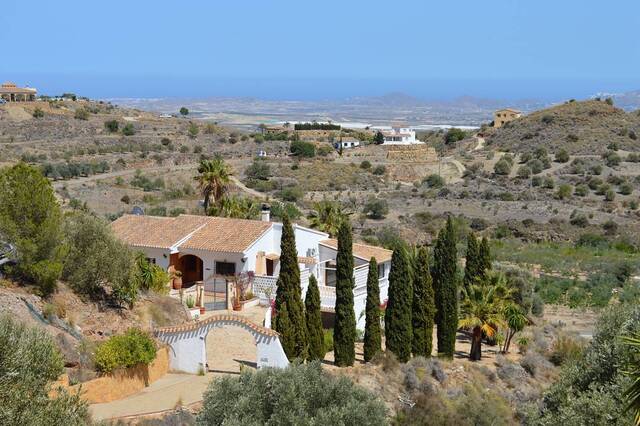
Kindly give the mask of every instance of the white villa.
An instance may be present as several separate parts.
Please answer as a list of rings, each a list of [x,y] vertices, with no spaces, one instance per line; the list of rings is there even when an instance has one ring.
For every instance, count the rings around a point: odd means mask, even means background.
[[[384,145],[406,145],[420,144],[424,143],[416,139],[416,135],[415,131],[410,128],[406,128],[393,128],[390,130],[383,130],[382,132],[384,136]]]
[[[132,215],[124,215],[112,223],[112,228],[117,237],[134,249],[142,251],[149,260],[167,270],[174,269],[181,272],[183,285],[180,291],[172,290],[171,295],[178,296],[204,290],[201,305],[209,309],[228,309],[234,278],[241,274],[248,276],[253,294],[259,297],[262,304],[268,304],[275,296],[279,265],[282,224],[270,221],[269,210],[262,211],[262,220],[251,220],[189,215],[181,215],[176,218]],[[332,316],[335,308],[335,296],[337,241],[329,238],[328,234],[294,224],[303,298],[306,293],[309,278],[311,274],[317,278],[321,297],[321,308],[325,316]],[[391,256],[393,252],[382,248],[360,244],[353,244],[355,286],[354,291],[354,307],[358,328],[364,329],[364,315],[366,300],[366,285],[369,260],[374,256],[378,262],[381,305],[387,298]]]

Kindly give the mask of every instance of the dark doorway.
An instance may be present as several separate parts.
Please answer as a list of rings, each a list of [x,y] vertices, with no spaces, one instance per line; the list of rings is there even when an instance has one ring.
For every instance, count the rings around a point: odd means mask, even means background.
[[[274,261],[271,259],[266,259],[266,275],[271,276],[275,275],[274,274]]]
[[[193,255],[184,255],[180,260],[181,265],[181,269],[183,276],[183,286],[198,281],[203,281],[203,264],[202,260],[198,257]]]
[[[236,267],[235,263],[227,262],[217,262],[215,263],[216,273],[217,275],[230,276],[231,276],[235,275]]]

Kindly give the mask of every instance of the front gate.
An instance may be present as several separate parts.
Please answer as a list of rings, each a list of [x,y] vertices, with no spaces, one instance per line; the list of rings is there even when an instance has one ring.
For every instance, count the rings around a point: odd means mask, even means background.
[[[228,290],[227,279],[220,277],[215,277],[204,283],[204,306],[207,311],[218,310],[224,310],[228,309],[227,303],[228,299]]]

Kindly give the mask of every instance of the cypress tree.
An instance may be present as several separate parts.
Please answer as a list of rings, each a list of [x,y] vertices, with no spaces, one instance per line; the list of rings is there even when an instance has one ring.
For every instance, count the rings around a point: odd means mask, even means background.
[[[281,334],[280,338],[287,357],[291,360],[298,358],[304,360],[307,354],[307,337],[303,304],[301,295],[300,274],[298,263],[294,231],[289,219],[286,215],[283,219],[283,227],[281,240],[280,271],[277,283],[275,306],[276,314],[274,325],[274,329]]]
[[[325,353],[323,327],[322,327],[320,299],[319,291],[317,281],[314,275],[310,275],[309,284],[305,299],[305,315],[308,340],[308,360],[320,360],[324,359]]]
[[[395,354],[400,362],[407,362],[411,354],[412,342],[412,302],[413,290],[411,281],[408,261],[406,251],[402,246],[393,251],[389,281],[389,290],[388,301],[385,316],[385,326],[386,348]]]
[[[367,284],[366,315],[365,319],[364,348],[364,358],[365,362],[369,362],[373,358],[376,353],[381,352],[381,337],[380,314],[380,298],[378,268],[377,263],[375,258],[371,258],[369,265]]]
[[[336,366],[352,366],[355,360],[355,349],[356,323],[354,307],[353,290],[355,286],[353,271],[352,238],[350,221],[344,220],[341,224],[338,233],[338,243],[336,265],[336,292],[335,315],[334,338],[334,357]]]
[[[467,238],[467,245],[465,269],[463,284],[467,288],[481,278],[481,272],[482,268],[481,263],[478,243],[474,234],[470,232]]]
[[[415,264],[415,271],[413,275],[413,294],[412,325],[413,338],[412,339],[412,352],[414,356],[430,356],[432,351],[432,339],[434,316],[434,309],[432,282],[428,264],[429,260],[427,249],[421,246],[418,251]]]
[[[440,231],[434,249],[434,256],[433,281],[435,293],[438,352],[452,358],[455,350],[456,333],[458,326],[458,302],[457,267],[457,256],[454,230],[452,221],[449,216],[445,228]]]
[[[426,356],[431,356],[433,349],[433,332],[436,310],[434,298],[434,293],[433,282],[430,270],[428,268],[428,253],[425,247],[425,252],[424,261],[427,266],[424,289],[425,289],[425,311],[426,321],[425,330],[426,339],[425,352]]]
[[[487,275],[487,271],[492,270],[491,256],[489,244],[487,238],[483,237],[480,244],[478,251],[478,255],[479,261],[478,260],[479,273],[482,280],[486,279]]]

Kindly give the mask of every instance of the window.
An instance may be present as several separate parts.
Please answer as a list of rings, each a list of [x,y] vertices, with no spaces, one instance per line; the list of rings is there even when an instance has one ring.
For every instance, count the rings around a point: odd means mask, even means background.
[[[383,264],[379,264],[378,267],[378,272],[379,278],[381,278],[385,277],[386,270],[385,266],[387,265]]]
[[[156,259],[154,258],[146,258],[146,261],[151,264],[156,264]]]
[[[227,262],[215,262],[215,270],[217,275],[235,275],[235,263]]]

